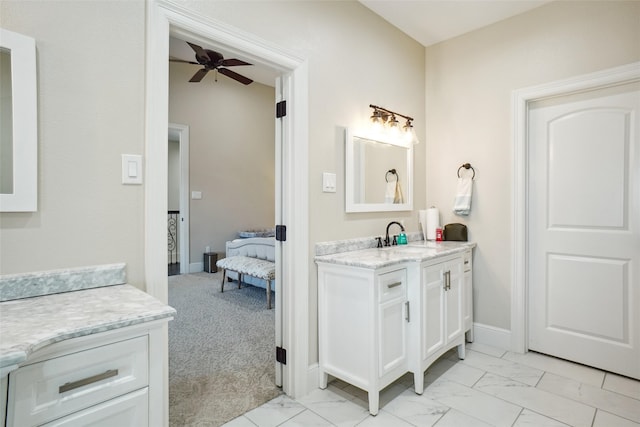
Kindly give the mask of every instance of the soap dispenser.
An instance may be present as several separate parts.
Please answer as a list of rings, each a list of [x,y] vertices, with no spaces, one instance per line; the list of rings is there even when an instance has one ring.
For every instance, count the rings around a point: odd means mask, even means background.
[[[406,234],[403,232],[401,232],[398,236],[398,237],[397,241],[398,245],[405,245],[408,243]]]

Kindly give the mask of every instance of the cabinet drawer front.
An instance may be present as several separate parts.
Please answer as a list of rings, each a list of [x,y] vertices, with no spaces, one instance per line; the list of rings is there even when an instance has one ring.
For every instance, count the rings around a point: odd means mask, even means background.
[[[27,426],[38,425],[64,416],[85,408],[148,386],[148,336],[135,338],[65,355],[22,367],[10,374],[8,426]]]
[[[42,427],[83,427],[89,425],[93,427],[142,427],[148,425],[148,387],[111,400],[106,402],[75,413],[68,416],[43,425]]]
[[[407,278],[406,269],[401,269],[378,275],[379,302],[383,302],[406,295],[406,286]]]

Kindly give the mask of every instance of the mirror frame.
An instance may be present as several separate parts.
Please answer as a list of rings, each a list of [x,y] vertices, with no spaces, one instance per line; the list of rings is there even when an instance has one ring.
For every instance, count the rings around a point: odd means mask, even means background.
[[[0,48],[10,50],[11,58],[12,113],[13,127],[13,193],[0,194],[0,212],[37,212],[37,97],[36,74],[36,48],[34,39],[5,29],[0,28]]]
[[[413,210],[413,171],[414,153],[413,144],[407,145],[390,141],[385,142],[369,137],[352,133],[348,127],[345,131],[345,210],[347,213],[360,212],[380,212],[409,211]],[[354,203],[355,192],[354,137],[368,140],[383,144],[398,146],[407,150],[406,163],[407,176],[404,193],[405,199],[405,203],[400,204],[378,203]]]

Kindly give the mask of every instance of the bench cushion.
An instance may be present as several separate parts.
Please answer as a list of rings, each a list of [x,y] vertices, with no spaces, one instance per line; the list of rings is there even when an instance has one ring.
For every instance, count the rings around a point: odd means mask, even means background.
[[[243,256],[231,256],[217,261],[217,267],[237,272],[266,280],[275,280],[275,263],[270,261]]]

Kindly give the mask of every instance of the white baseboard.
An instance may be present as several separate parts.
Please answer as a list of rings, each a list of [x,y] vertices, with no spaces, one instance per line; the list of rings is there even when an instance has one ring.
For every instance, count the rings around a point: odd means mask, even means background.
[[[507,351],[511,350],[511,331],[509,330],[482,324],[476,323],[473,324],[474,336],[474,342],[491,346],[502,349]]]
[[[189,266],[189,273],[193,273],[202,272],[204,271],[204,263],[202,262],[197,262],[195,263],[190,263]]]

